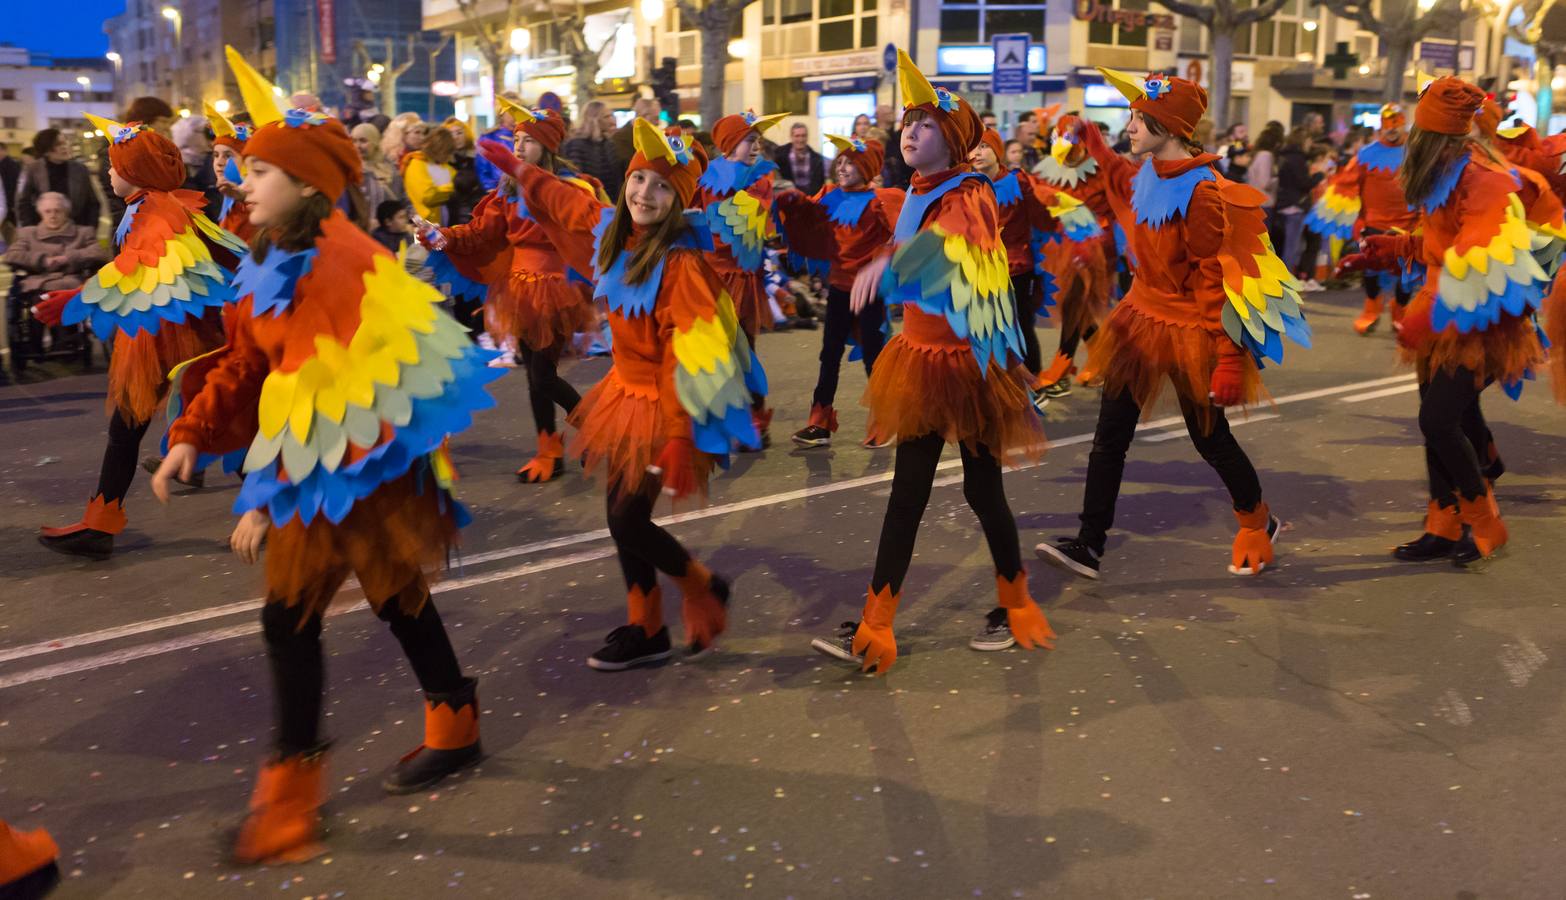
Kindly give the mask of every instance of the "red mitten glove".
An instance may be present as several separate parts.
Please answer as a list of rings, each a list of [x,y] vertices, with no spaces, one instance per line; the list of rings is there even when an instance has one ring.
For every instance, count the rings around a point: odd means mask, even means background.
[[[1361,236],[1359,252],[1349,255],[1341,260],[1338,268],[1339,274],[1346,271],[1387,270],[1400,268],[1402,257],[1411,250],[1407,242],[1409,235],[1395,234],[1378,234]]]
[[[695,447],[690,437],[676,437],[667,441],[653,466],[648,467],[649,473],[662,478],[662,491],[676,499],[683,498],[696,490],[697,485],[694,473],[695,459]]]
[[[520,174],[527,164],[514,153],[512,148],[501,142],[492,140],[481,140],[478,147],[480,154],[498,169],[516,179],[520,179]]]
[[[1431,301],[1421,301],[1417,299],[1410,303],[1397,331],[1397,340],[1400,346],[1412,351],[1416,351],[1434,336],[1432,321]]]
[[[69,301],[79,293],[79,289],[44,292],[39,302],[32,307],[32,312],[35,318],[44,325],[52,327],[60,325],[64,310]]]
[[[1220,338],[1222,345],[1219,351],[1219,358],[1210,380],[1210,396],[1213,404],[1221,407],[1237,405],[1242,401],[1244,378],[1244,351],[1225,338]]]

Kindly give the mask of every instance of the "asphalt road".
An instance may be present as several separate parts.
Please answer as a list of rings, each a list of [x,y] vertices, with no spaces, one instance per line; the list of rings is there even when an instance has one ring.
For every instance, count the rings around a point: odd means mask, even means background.
[[[1248,581],[1225,572],[1234,525],[1225,494],[1172,419],[1153,422],[1136,441],[1102,583],[1075,582],[1031,560],[1031,588],[1061,635],[1055,652],[972,653],[965,644],[993,602],[993,575],[951,451],[922,530],[897,629],[904,652],[890,678],[866,678],[808,648],[861,605],[890,478],[891,453],[859,449],[861,371],[844,367],[840,447],[798,452],[785,439],[807,416],[819,331],[766,336],[760,349],[776,390],[778,444],[714,482],[711,503],[671,527],[703,560],[736,580],[730,630],[715,656],[611,676],[582,663],[623,616],[623,591],[603,524],[601,489],[579,474],[536,488],[511,478],[534,444],[519,372],[496,386],[502,402],[454,445],[462,498],[476,513],[461,560],[435,595],[465,666],[480,678],[486,763],[428,795],[386,798],[378,775],[421,738],[420,697],[391,637],[361,604],[345,603],[328,625],[328,730],[334,739],[327,856],[299,867],[240,870],[221,861],[221,834],[239,820],[269,735],[270,695],[256,612],[260,578],[223,550],[236,483],[223,476],[158,508],[142,479],[133,490],[120,551],[110,563],[67,562],[35,544],[36,526],[75,520],[91,487],[104,440],[100,374],[0,390],[0,815],[20,826],[48,826],[62,845],[63,897],[367,896],[640,897],[1560,897],[1566,890],[1559,749],[1565,740],[1560,502],[1566,499],[1566,418],[1537,384],[1516,404],[1490,391],[1486,409],[1510,469],[1497,490],[1513,544],[1482,572],[1394,564],[1388,548],[1418,533],[1425,495],[1412,378],[1396,369],[1390,334],[1359,338],[1348,329],[1358,298],[1327,293],[1311,305],[1318,346],[1267,374],[1277,406],[1254,411],[1236,432],[1257,463],[1271,507],[1291,523],[1274,570]],[[1051,450],[1041,465],[1006,476],[1025,546],[1074,529],[1097,395],[1081,389],[1048,409]],[[583,360],[567,376],[585,387],[607,364]]]

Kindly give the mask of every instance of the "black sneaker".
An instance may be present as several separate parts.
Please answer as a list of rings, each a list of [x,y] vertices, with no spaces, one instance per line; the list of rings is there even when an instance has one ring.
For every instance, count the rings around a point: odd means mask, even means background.
[[[620,671],[664,660],[672,656],[672,647],[667,626],[649,638],[640,625],[629,624],[612,630],[606,638],[606,645],[591,655],[587,661],[588,666],[601,671]]]
[[[830,446],[832,434],[828,429],[815,425],[809,425],[792,435],[792,439],[795,444],[805,448]]]
[[[1094,551],[1080,540],[1073,538],[1057,538],[1053,544],[1043,543],[1037,545],[1035,549],[1038,557],[1062,567],[1079,576],[1095,580],[1100,577],[1100,554]]]
[[[986,652],[1002,651],[1012,647],[1017,643],[1010,629],[1007,611],[1002,608],[995,608],[987,614],[985,626],[969,641],[970,648],[977,651]]]
[[[97,561],[109,560],[113,552],[114,536],[109,533],[89,528],[82,528],[78,530],[59,535],[40,535],[37,540],[45,547],[60,554],[78,556]]]
[[[853,649],[854,638],[857,631],[858,622],[843,622],[832,637],[813,639],[811,646],[818,652],[847,662],[862,663],[862,657],[854,654]]]
[[[476,738],[473,742],[461,747],[446,749],[435,749],[422,744],[403,757],[383,779],[383,789],[394,796],[415,793],[428,789],[454,773],[476,766],[483,758],[481,741]],[[426,733],[428,733],[431,711],[443,705],[450,709],[453,716],[465,707],[473,707],[473,716],[477,719],[476,679],[468,678],[458,690],[448,693],[426,693]]]
[[[1483,562],[1486,558],[1480,551],[1472,536],[1471,529],[1465,524],[1462,537],[1454,543],[1450,555],[1451,562],[1455,567],[1464,568]]]
[[[1461,541],[1456,541],[1428,533],[1425,533],[1413,541],[1399,545],[1393,551],[1394,558],[1401,561],[1421,563],[1450,559]],[[1471,539],[1468,544],[1473,547]]]
[[[1071,377],[1068,373],[1068,375],[1053,383],[1044,387],[1041,392],[1047,397],[1053,399],[1057,399],[1065,397],[1072,393]]]

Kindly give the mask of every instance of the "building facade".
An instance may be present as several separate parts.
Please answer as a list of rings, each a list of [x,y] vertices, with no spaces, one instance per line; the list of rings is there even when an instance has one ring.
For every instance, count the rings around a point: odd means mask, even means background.
[[[453,106],[449,98],[432,91],[433,83],[455,79],[455,50],[439,34],[423,29],[421,0],[273,0],[275,30],[275,81],[287,91],[308,91],[333,110],[378,110],[389,115],[411,111],[428,118],[449,115]]]
[[[92,127],[82,115],[83,111],[111,117],[115,110],[113,70],[109,60],[54,57],[0,44],[0,142],[15,150],[30,143],[35,133],[46,128],[55,128],[78,140],[91,134]]]

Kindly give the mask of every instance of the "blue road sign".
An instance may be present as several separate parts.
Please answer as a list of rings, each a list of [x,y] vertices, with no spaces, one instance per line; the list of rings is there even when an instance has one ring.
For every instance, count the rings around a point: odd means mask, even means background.
[[[885,45],[883,53],[883,68],[889,72],[897,70],[897,46],[893,43],[889,43]]]
[[[994,59],[991,90],[992,94],[1020,94],[1030,92],[1030,83],[1028,62],[1031,40],[1029,34],[1004,34],[992,36],[992,44]]]

